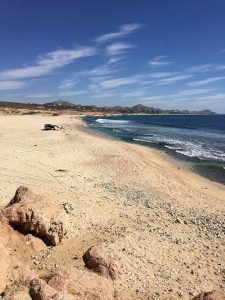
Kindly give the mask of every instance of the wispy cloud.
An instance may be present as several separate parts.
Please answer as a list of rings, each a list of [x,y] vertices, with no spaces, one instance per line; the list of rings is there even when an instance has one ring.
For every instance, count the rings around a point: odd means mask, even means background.
[[[124,43],[120,42],[122,43],[114,43],[110,45],[107,46],[105,50],[105,51],[108,56],[114,56],[123,54],[127,53],[127,50],[136,46],[129,44],[122,42]]]
[[[126,77],[116,78],[99,82],[98,84],[90,85],[90,89],[92,90],[99,89],[114,89],[121,86],[133,84],[138,83],[140,80],[141,79],[137,76],[129,76],[131,77]]]
[[[113,64],[118,62],[124,59],[124,56],[119,56],[115,57],[111,57],[108,62],[109,64]]]
[[[149,65],[152,67],[164,67],[175,63],[172,61],[167,60],[167,56],[157,56],[155,57],[154,57],[152,61],[149,62]]]
[[[100,43],[105,42],[112,41],[110,40],[122,38],[136,31],[142,27],[142,24],[138,23],[131,23],[129,24],[125,24],[119,27],[118,31],[116,32],[108,33],[100,36],[95,39],[95,41]]]
[[[156,82],[156,85],[167,85],[172,84],[176,82],[185,80],[190,78],[194,76],[191,74],[185,74],[187,75],[183,74],[185,75],[179,75],[168,77],[161,79]]]
[[[203,101],[208,101],[213,102],[219,100],[224,100],[225,98],[225,93],[219,93],[215,94],[206,96],[201,96],[197,98],[194,99],[198,100]]]
[[[225,70],[225,65],[211,64],[206,64],[202,65],[199,65],[187,68],[185,71],[191,73],[200,73],[216,71]]]
[[[200,89],[187,89],[181,90],[176,93],[161,95],[150,96],[141,98],[142,101],[148,101],[146,102],[153,101],[168,101],[168,99],[171,101],[176,100],[177,102],[177,99],[182,100],[180,99],[185,100],[191,99],[194,97],[195,100],[196,98],[195,96],[203,95],[203,96],[200,97],[213,97],[212,95],[210,96],[205,96],[205,94],[211,93],[212,92],[216,90],[212,88],[202,88]]]
[[[71,96],[77,96],[82,95],[87,93],[87,91],[83,90],[78,90],[74,91],[67,91],[61,92],[56,95],[64,97]]]
[[[77,79],[63,79],[60,85],[59,84],[59,89],[60,89],[64,90],[69,89],[73,87],[81,81]]]
[[[108,98],[114,96],[114,94],[112,93],[100,93],[102,94],[97,94],[90,96],[93,98],[97,99],[101,99]]]
[[[175,73],[171,72],[154,72],[156,73],[151,73],[150,72],[149,77],[158,79],[161,78],[167,77],[175,75]]]
[[[0,90],[12,90],[21,89],[25,88],[28,84],[27,83],[23,81],[9,80],[4,80],[0,81]]]
[[[111,74],[116,72],[119,70],[114,66],[110,66],[106,64],[107,65],[101,65],[89,70],[86,70],[78,72],[74,75],[75,78],[88,77],[99,76],[103,76]]]
[[[48,93],[34,93],[36,94],[31,94],[27,95],[27,98],[34,98],[39,99],[37,98],[46,99],[53,97],[53,95]]]
[[[218,77],[211,77],[201,80],[187,83],[187,87],[188,86],[192,87],[205,85],[210,83],[218,81],[223,80],[225,79],[225,76],[220,76]]]
[[[131,92],[125,93],[120,96],[123,98],[127,98],[138,97],[142,96],[147,92],[143,91],[133,91]]]
[[[0,78],[7,79],[17,79],[28,78],[39,77],[44,75],[49,74],[71,63],[80,58],[85,57],[91,56],[96,54],[96,49],[92,47],[81,47],[77,49],[67,50],[62,49],[49,52],[43,56],[40,56],[34,66],[28,66],[20,68],[5,71],[0,73]]]

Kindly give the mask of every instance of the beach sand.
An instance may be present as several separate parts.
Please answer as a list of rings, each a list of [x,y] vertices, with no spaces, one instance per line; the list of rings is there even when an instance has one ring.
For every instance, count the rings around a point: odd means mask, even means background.
[[[167,155],[146,147],[113,140],[98,135],[87,129],[79,119],[71,116],[59,116],[55,117],[38,115],[30,116],[0,116],[0,138],[1,142],[0,155],[0,206],[4,207],[14,195],[16,189],[21,185],[29,186],[35,191],[55,200],[61,204],[68,203],[73,209],[69,214],[69,234],[60,245],[52,249],[52,256],[49,260],[40,257],[38,272],[41,276],[47,274],[47,265],[73,266],[82,269],[84,265],[81,255],[92,245],[103,244],[109,252],[120,260],[125,274],[113,284],[119,289],[128,289],[136,299],[190,299],[201,291],[220,290],[225,289],[224,236],[225,187],[197,175],[178,162],[173,162]],[[41,131],[45,122],[63,125],[65,129],[58,131]]]

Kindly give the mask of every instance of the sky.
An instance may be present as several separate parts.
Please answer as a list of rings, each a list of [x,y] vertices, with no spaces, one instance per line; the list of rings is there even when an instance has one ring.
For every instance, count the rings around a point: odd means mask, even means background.
[[[208,108],[219,113],[225,113],[225,0],[97,0],[0,0],[0,101],[16,101],[34,103],[44,103],[61,99],[78,104],[105,106],[131,106],[141,103],[145,105],[167,109],[180,109],[199,110]]]

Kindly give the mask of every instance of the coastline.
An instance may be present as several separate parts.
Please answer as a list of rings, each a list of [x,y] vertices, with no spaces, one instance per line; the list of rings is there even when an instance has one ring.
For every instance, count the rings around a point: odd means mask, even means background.
[[[223,289],[224,249],[222,228],[225,209],[225,190],[223,185],[212,182],[173,162],[168,155],[151,148],[110,139],[94,132],[83,125],[78,116],[50,116],[34,115],[32,116],[0,116],[0,135],[2,146],[0,153],[1,165],[0,173],[1,207],[5,206],[12,197],[19,185],[27,185],[42,194],[54,199],[61,205],[66,202],[73,207],[73,212],[69,217],[69,238],[53,249],[53,257],[49,263],[65,266],[73,265],[83,269],[82,255],[90,245],[102,243],[115,256],[119,258],[124,270],[124,276],[114,283],[118,290],[127,289],[134,295],[135,299],[190,299],[203,290]],[[55,131],[41,131],[44,123],[56,123],[64,126],[65,130]],[[41,276],[46,276],[47,272],[44,266],[41,270],[37,270]],[[40,264],[47,264],[44,258]]]
[[[195,171],[183,160],[179,160],[173,155],[169,154],[165,151],[158,149],[152,147],[148,145],[143,145],[135,143],[125,142],[127,141],[119,140],[114,138],[109,135],[89,127],[83,119],[82,121],[83,116],[80,116],[79,118],[83,125],[83,130],[87,133],[96,135],[103,138],[111,140],[118,141],[122,143],[129,144],[133,150],[138,153],[151,164],[154,163],[162,168],[162,170],[168,173],[172,172],[175,177],[179,180],[193,188],[209,196],[218,197],[218,199],[225,200],[225,185],[215,181],[213,181],[206,177]]]

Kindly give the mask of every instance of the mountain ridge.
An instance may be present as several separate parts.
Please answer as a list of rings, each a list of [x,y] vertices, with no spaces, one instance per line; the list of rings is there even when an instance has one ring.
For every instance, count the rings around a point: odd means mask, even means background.
[[[30,103],[12,102],[4,101],[0,101],[0,108],[19,108],[36,109],[69,110],[67,109],[75,110],[83,112],[95,112],[110,113],[117,114],[115,113],[128,114],[185,114],[206,115],[213,115],[218,114],[208,109],[197,111],[182,110],[174,109],[164,109],[146,106],[140,103],[130,107],[126,106],[116,106],[108,107],[106,106],[100,107],[93,105],[86,105],[76,104],[68,101],[62,100],[56,100],[56,101],[44,103],[45,104]]]

